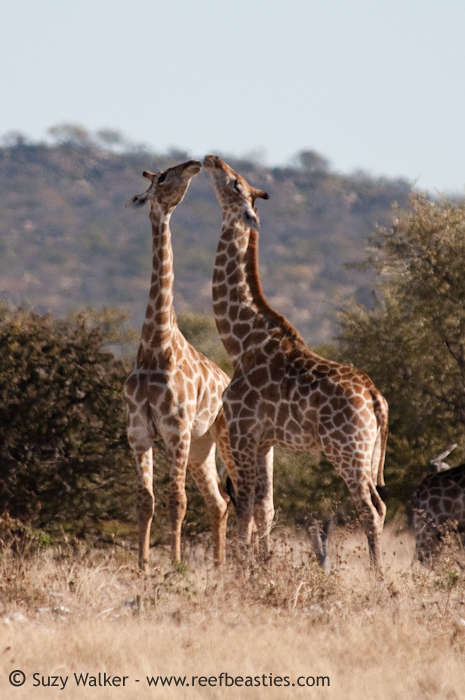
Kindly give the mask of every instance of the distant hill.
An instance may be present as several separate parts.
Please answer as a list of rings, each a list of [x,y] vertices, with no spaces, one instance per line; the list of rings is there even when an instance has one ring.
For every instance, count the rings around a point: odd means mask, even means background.
[[[83,306],[114,306],[132,312],[132,325],[139,330],[145,312],[151,268],[151,233],[148,208],[138,211],[124,209],[125,202],[132,196],[145,190],[148,182],[141,177],[142,170],[158,170],[191,157],[186,153],[159,154],[125,147],[110,132],[91,137],[84,129],[63,126],[54,129],[55,143],[31,143],[18,135],[0,148],[0,294],[15,303],[24,302],[40,312],[50,311],[58,317]],[[288,317],[312,346],[330,340],[334,332],[331,317],[335,300],[351,295],[366,301],[372,281],[367,273],[345,270],[344,263],[363,259],[365,239],[376,226],[390,223],[392,202],[405,206],[411,189],[407,181],[372,177],[363,172],[345,177],[330,170],[324,158],[313,151],[301,152],[294,167],[267,167],[250,161],[227,158],[228,162],[255,186],[268,190],[271,199],[258,205],[261,220],[260,269],[264,290],[271,305]],[[211,280],[215,253],[222,219],[209,177],[203,172],[193,180],[183,203],[173,212],[172,227],[175,262],[175,310],[211,314]]]

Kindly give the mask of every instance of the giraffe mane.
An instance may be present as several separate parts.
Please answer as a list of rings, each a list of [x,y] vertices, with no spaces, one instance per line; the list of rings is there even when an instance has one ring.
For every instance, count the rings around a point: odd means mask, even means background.
[[[258,250],[259,236],[258,231],[250,228],[250,234],[248,246],[245,256],[245,268],[247,280],[254,303],[257,307],[262,316],[280,326],[286,335],[296,341],[306,344],[299,332],[292,326],[286,318],[269,305],[264,295],[259,274],[258,257]]]

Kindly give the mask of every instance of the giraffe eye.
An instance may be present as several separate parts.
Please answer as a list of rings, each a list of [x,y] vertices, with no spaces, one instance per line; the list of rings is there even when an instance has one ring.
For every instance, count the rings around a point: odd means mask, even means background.
[[[238,181],[237,179],[236,179],[233,184],[234,189],[239,193],[242,193],[242,187]]]
[[[166,178],[166,173],[164,173],[160,175],[157,182],[159,184],[164,182]]]

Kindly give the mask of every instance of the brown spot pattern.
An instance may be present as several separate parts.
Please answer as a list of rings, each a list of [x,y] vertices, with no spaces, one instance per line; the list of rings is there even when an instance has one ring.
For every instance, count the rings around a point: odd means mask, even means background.
[[[203,162],[211,177],[224,218],[213,277],[214,312],[219,333],[235,369],[232,383],[223,396],[225,413],[230,429],[230,441],[237,468],[239,534],[246,542],[250,541],[251,523],[254,514],[265,551],[273,514],[271,445],[278,444],[293,449],[323,450],[347,483],[365,526],[372,562],[380,566],[380,539],[386,510],[376,490],[376,485],[383,485],[383,470],[387,432],[387,403],[368,377],[355,369],[322,358],[310,351],[299,334],[284,317],[270,307],[263,296],[258,269],[258,233],[244,225],[242,214],[255,206],[256,190],[217,156],[208,155]],[[253,401],[249,391],[239,391],[238,377],[254,390]],[[255,418],[242,419],[244,406],[253,409]],[[233,186],[236,181],[241,184],[240,192]],[[226,269],[227,281],[219,273]],[[259,505],[256,500],[257,492],[261,494]],[[263,512],[257,520],[257,514],[263,506]]]
[[[171,529],[171,557],[179,560],[181,556],[181,527],[186,509],[185,480],[188,467],[206,502],[212,530],[215,560],[221,565],[225,560],[225,541],[227,514],[227,502],[220,489],[215,459],[215,442],[232,480],[236,484],[236,471],[229,444],[228,428],[222,412],[221,396],[229,381],[227,375],[187,343],[178,328],[173,308],[173,260],[169,222],[172,211],[183,198],[192,177],[201,167],[195,160],[164,170],[165,178],[158,184],[159,173],[154,175],[148,194],[153,243],[152,277],[145,320],[141,333],[141,342],[135,365],[125,384],[128,420],[128,439],[133,451],[138,473],[137,502],[139,533],[139,563],[143,569],[148,570],[150,531],[154,507],[153,484],[153,439],[158,434],[163,439],[170,463],[169,517]]]

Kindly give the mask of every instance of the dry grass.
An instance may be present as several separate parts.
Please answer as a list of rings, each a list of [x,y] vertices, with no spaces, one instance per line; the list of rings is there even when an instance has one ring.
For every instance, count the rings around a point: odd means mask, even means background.
[[[0,697],[4,700],[54,698],[59,687],[33,687],[33,676],[70,676],[62,697],[131,698],[307,698],[311,696],[340,699],[463,698],[465,634],[465,576],[457,560],[461,553],[449,546],[434,567],[411,566],[414,542],[408,533],[396,534],[387,528],[383,537],[386,580],[380,585],[369,570],[364,535],[337,531],[331,538],[332,573],[327,576],[315,565],[308,542],[284,531],[275,537],[275,553],[266,568],[257,565],[241,568],[232,561],[222,575],[213,570],[207,550],[199,546],[186,554],[186,565],[172,568],[163,549],[153,551],[153,576],[145,577],[138,573],[135,553],[118,550],[73,552],[54,548],[26,558],[4,555],[0,562]],[[192,685],[191,676],[217,677],[221,675],[260,677],[261,687],[224,687]],[[125,687],[77,687],[72,673],[128,675]],[[288,678],[329,676],[330,687],[269,687],[269,676]],[[147,687],[146,676],[187,676],[188,687]],[[7,679],[13,669],[22,669],[28,677],[24,687],[12,688]]]

